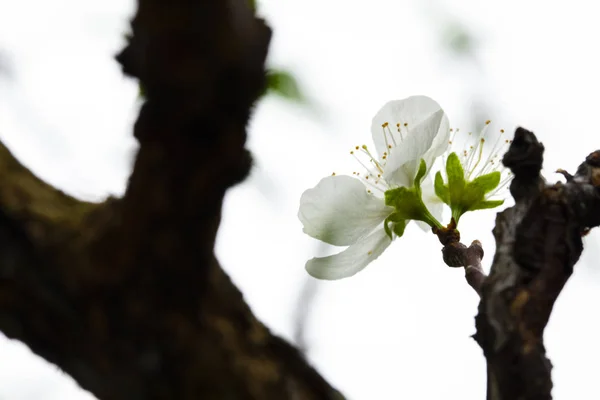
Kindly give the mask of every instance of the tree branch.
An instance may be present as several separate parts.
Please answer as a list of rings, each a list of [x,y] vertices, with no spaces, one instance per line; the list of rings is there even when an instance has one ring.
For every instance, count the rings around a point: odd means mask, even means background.
[[[440,241],[444,246],[442,250],[443,259],[447,266],[455,268],[461,267],[465,269],[465,278],[467,282],[476,292],[480,297],[483,283],[487,276],[483,270],[481,263],[484,253],[481,243],[477,240],[474,240],[469,247],[460,242],[460,233],[456,228],[456,224],[453,219],[448,227],[440,229],[435,229],[434,232]]]
[[[518,128],[509,150],[502,162],[513,171],[514,178],[511,184],[511,193],[516,202],[514,206],[498,214],[494,231],[497,249],[489,277],[482,283],[482,296],[476,321],[477,333],[473,336],[482,348],[488,364],[488,400],[542,400],[551,399],[551,364],[544,354],[543,333],[555,302],[570,275],[583,249],[581,235],[585,230],[600,225],[600,199],[598,188],[600,181],[600,152],[592,153],[579,168],[576,175],[565,184],[547,185],[540,175],[544,147],[531,132]]]
[[[40,181],[16,160],[3,145],[0,152],[0,329],[9,337],[20,340],[38,354],[64,370],[100,399],[337,399],[340,395],[315,372],[293,347],[273,335],[253,316],[242,296],[218,264],[213,251],[225,190],[245,178],[251,166],[251,156],[245,148],[246,127],[253,104],[266,83],[264,65],[271,33],[263,21],[255,18],[247,0],[171,0],[139,0],[137,14],[132,22],[133,37],[117,58],[126,73],[139,78],[146,98],[133,132],[141,145],[124,197],[97,204],[78,201]]]

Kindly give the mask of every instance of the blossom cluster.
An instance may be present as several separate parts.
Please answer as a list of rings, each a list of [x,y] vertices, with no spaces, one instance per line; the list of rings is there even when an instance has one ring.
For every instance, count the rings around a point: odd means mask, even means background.
[[[355,146],[350,152],[360,165],[360,170],[348,175],[334,175],[323,178],[314,188],[306,190],[301,196],[298,216],[303,225],[304,232],[312,237],[335,246],[348,246],[345,250],[330,256],[313,258],[307,262],[306,269],[313,277],[330,280],[345,278],[357,273],[382,254],[395,239],[402,236],[408,223],[413,221],[426,231],[444,227],[441,223],[444,207],[450,207],[453,223],[457,223],[465,212],[500,206],[503,202],[502,196],[511,176],[502,166],[500,159],[510,141],[504,138],[502,130],[490,151],[484,150],[490,121],[486,121],[484,127],[477,135],[467,134],[451,129],[448,117],[437,102],[426,96],[413,96],[402,100],[391,101],[385,104],[373,119],[371,128],[374,150],[366,145]],[[432,178],[432,169],[440,158],[443,162],[442,169]]]

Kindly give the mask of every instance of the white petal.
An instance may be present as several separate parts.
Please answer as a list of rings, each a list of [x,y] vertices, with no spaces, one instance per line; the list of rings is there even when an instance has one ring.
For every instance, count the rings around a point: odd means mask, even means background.
[[[358,179],[342,175],[323,178],[316,187],[305,191],[301,197],[298,216],[304,227],[303,231],[310,236],[330,244],[341,246],[347,246],[368,235],[392,213],[394,209],[385,205],[384,200],[368,193],[364,184]]]
[[[421,185],[422,191],[422,198],[425,205],[431,214],[444,226],[444,220],[443,215],[445,210],[443,201],[438,197],[435,193],[433,182],[431,178],[428,175],[424,180]],[[432,228],[424,222],[420,221],[415,221],[420,228],[426,232],[431,232]]]
[[[408,134],[400,144],[392,149],[387,159],[383,176],[386,181],[392,185],[405,186],[411,187],[418,169],[421,160],[432,147],[434,139],[439,135],[440,130],[445,124],[442,122],[447,119],[442,109],[440,109],[418,124],[411,127]],[[428,156],[429,160],[425,160],[429,170],[434,159]]]
[[[403,135],[406,138],[406,129],[403,124],[408,124],[408,129],[419,124],[428,119],[434,114],[442,109],[438,103],[429,97],[423,96],[412,96],[402,100],[391,101],[385,104],[372,120],[372,128],[371,128],[373,140],[380,158],[388,150],[382,126],[384,123],[388,123],[394,139],[397,144],[401,143]],[[395,145],[388,133],[387,141],[389,145]],[[396,123],[399,123],[402,131],[402,136],[397,130]]]
[[[330,280],[340,279],[349,277],[357,273],[366,267],[369,263],[377,258],[392,242],[383,229],[377,229],[370,235],[352,245],[340,253],[326,257],[320,258],[313,258],[306,263],[306,270],[312,276],[319,279]]]
[[[428,174],[436,158],[446,153],[451,144],[449,142],[451,134],[450,130],[449,121],[445,115],[440,124],[438,132],[433,141],[429,150],[425,154],[422,158],[424,159],[427,165],[427,174]]]

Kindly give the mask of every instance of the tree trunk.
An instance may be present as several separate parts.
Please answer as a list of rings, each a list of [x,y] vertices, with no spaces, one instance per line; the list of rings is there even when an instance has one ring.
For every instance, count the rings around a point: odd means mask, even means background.
[[[141,147],[124,197],[97,204],[78,201],[38,180],[0,145],[0,331],[27,344],[34,352],[60,367],[99,399],[339,399],[339,394],[288,344],[273,335],[251,313],[242,296],[218,264],[213,251],[225,190],[247,177],[252,161],[245,147],[246,127],[253,104],[264,89],[266,58],[271,31],[252,11],[248,0],[139,0],[129,43],[117,58],[126,73],[140,79],[146,98],[133,132]]]

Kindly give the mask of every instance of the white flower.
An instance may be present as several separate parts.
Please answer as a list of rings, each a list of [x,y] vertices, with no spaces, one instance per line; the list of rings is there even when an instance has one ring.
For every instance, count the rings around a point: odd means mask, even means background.
[[[317,186],[304,192],[301,198],[298,216],[303,225],[306,234],[332,245],[349,247],[338,254],[309,260],[306,265],[307,272],[315,278],[333,280],[351,276],[360,271],[379,256],[392,243],[385,231],[384,222],[396,209],[385,205],[383,195],[387,190],[402,186],[412,188],[421,160],[425,160],[428,172],[436,158],[445,152],[449,144],[449,121],[441,107],[433,100],[424,96],[414,96],[407,99],[387,102],[373,119],[372,133],[377,155],[373,155],[366,145],[358,146],[351,152],[365,170],[353,173],[357,177],[333,175],[322,179]],[[442,204],[434,194],[430,179],[423,182],[423,200],[431,214],[439,219]],[[424,224],[429,231],[430,226]]]

